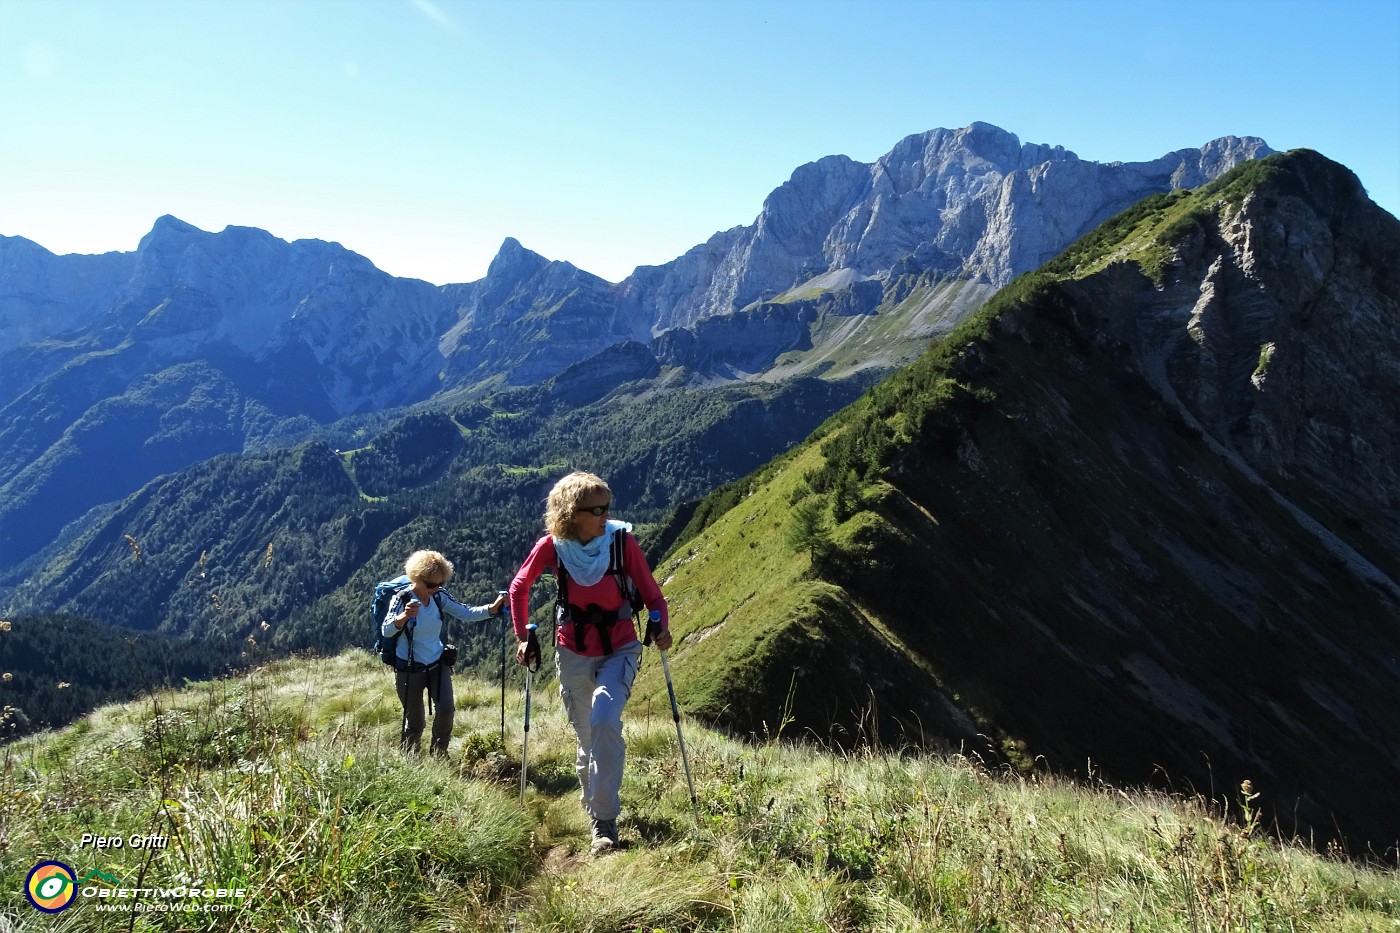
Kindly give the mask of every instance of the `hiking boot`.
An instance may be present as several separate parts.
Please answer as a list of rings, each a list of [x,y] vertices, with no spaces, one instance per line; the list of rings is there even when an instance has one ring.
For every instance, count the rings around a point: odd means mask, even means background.
[[[592,819],[592,835],[591,852],[596,855],[611,851],[618,846],[618,834],[615,820]]]

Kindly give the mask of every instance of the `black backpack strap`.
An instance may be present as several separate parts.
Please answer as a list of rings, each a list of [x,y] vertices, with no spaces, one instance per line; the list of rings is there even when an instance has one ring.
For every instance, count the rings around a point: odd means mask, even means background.
[[[447,615],[444,610],[442,600],[443,595],[445,591],[440,588],[434,595],[433,600],[438,610],[440,618],[440,634],[439,639],[441,644],[446,646],[448,633],[447,628]]]
[[[610,545],[610,558],[608,572],[617,575],[624,573],[625,553],[625,539],[627,532],[619,531],[613,535]]]
[[[400,667],[396,655],[396,648],[391,647],[389,650],[394,656],[393,664],[397,670],[405,670],[413,664],[413,638],[412,627],[407,623],[390,638],[395,640],[401,635],[407,638],[407,660],[404,667]],[[388,611],[391,615],[395,605],[404,606],[407,602],[406,594],[411,593],[412,589],[411,583],[395,591],[394,596],[389,605]]]
[[[630,609],[630,613],[634,620],[640,615],[645,605],[638,589],[625,568],[625,548],[627,531],[619,531],[613,538],[610,555],[609,573],[614,575],[614,579],[625,602]]]

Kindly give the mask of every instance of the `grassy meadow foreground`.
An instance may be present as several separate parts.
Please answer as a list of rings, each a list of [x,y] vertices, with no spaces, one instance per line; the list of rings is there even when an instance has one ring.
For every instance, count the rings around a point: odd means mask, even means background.
[[[630,711],[621,852],[593,860],[572,770],[573,745],[551,679],[534,690],[526,804],[518,802],[523,693],[507,689],[505,748],[501,748],[500,685],[459,675],[451,761],[409,761],[396,751],[399,710],[388,671],[362,651],[329,659],[274,662],[243,676],[101,709],[67,729],[8,745],[0,778],[0,863],[5,891],[0,930],[751,931],[1400,931],[1400,876],[1344,857],[1271,842],[1252,821],[1249,796],[1242,793],[1225,823],[1197,800],[993,774],[967,759],[879,751],[845,755],[778,740],[747,744],[684,722],[699,811],[690,807],[669,710],[638,701]],[[75,873],[76,903],[54,915],[36,911],[23,894],[31,868],[49,859],[63,863]],[[91,837],[117,837],[124,843],[98,848]]]

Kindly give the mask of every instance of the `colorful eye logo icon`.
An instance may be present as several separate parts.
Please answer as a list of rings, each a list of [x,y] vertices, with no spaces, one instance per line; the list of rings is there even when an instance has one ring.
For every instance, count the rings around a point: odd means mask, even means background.
[[[75,875],[70,867],[58,861],[45,861],[35,866],[29,874],[26,883],[26,895],[31,904],[38,910],[49,913],[56,913],[70,906],[76,897],[77,891]]]

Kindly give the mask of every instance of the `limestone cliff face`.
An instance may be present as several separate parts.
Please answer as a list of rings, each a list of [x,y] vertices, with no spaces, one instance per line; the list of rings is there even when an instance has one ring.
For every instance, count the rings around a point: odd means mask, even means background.
[[[1318,535],[1338,560],[1350,565],[1366,580],[1397,596],[1400,571],[1400,401],[1394,394],[1400,364],[1400,222],[1370,202],[1353,174],[1314,153],[1298,152],[1237,202],[1221,200],[1215,212],[1197,212],[1190,232],[1175,246],[1163,285],[1150,287],[1123,269],[1111,270],[1073,286],[1074,295],[1105,318],[1104,330],[1131,347],[1136,367],[1183,420],[1243,475],[1270,492]],[[1126,304],[1140,309],[1133,315],[1113,312]]]
[[[113,253],[96,256],[57,256],[24,238],[0,236],[0,338],[0,355],[19,346],[89,323],[106,307],[112,293],[130,276],[135,259],[131,254]]]
[[[735,311],[837,270],[850,270],[860,278],[888,280],[896,269],[934,270],[996,287],[1040,265],[1099,222],[1149,194],[1204,183],[1237,164],[1272,152],[1260,139],[1228,137],[1141,163],[1088,163],[1062,147],[1020,143],[1015,134],[978,122],[961,130],[939,129],[907,138],[872,165],[835,155],[804,166],[770,195],[754,225],[729,230],[667,266],[640,269],[622,285],[624,292],[645,307],[656,332]]]
[[[1165,359],[1166,373],[1184,406],[1201,425],[1263,474],[1312,483],[1343,501],[1364,501],[1381,508],[1400,508],[1400,402],[1392,390],[1400,380],[1400,222],[1370,204],[1355,177],[1311,154],[1298,154],[1298,162],[1317,163],[1310,171],[1259,189],[1187,245],[1178,256],[1181,305],[1166,311],[1181,325]]]
[[[288,357],[311,367],[312,380],[337,414],[376,409],[435,389],[437,366],[422,366],[421,352],[451,321],[434,287],[422,281],[395,278],[376,269],[368,260],[333,243],[304,240],[289,244],[253,228],[229,228],[218,234],[209,234],[170,218],[163,218],[138,248],[138,269],[111,314],[139,342],[150,344],[168,359],[197,357],[219,345],[259,362]]]

